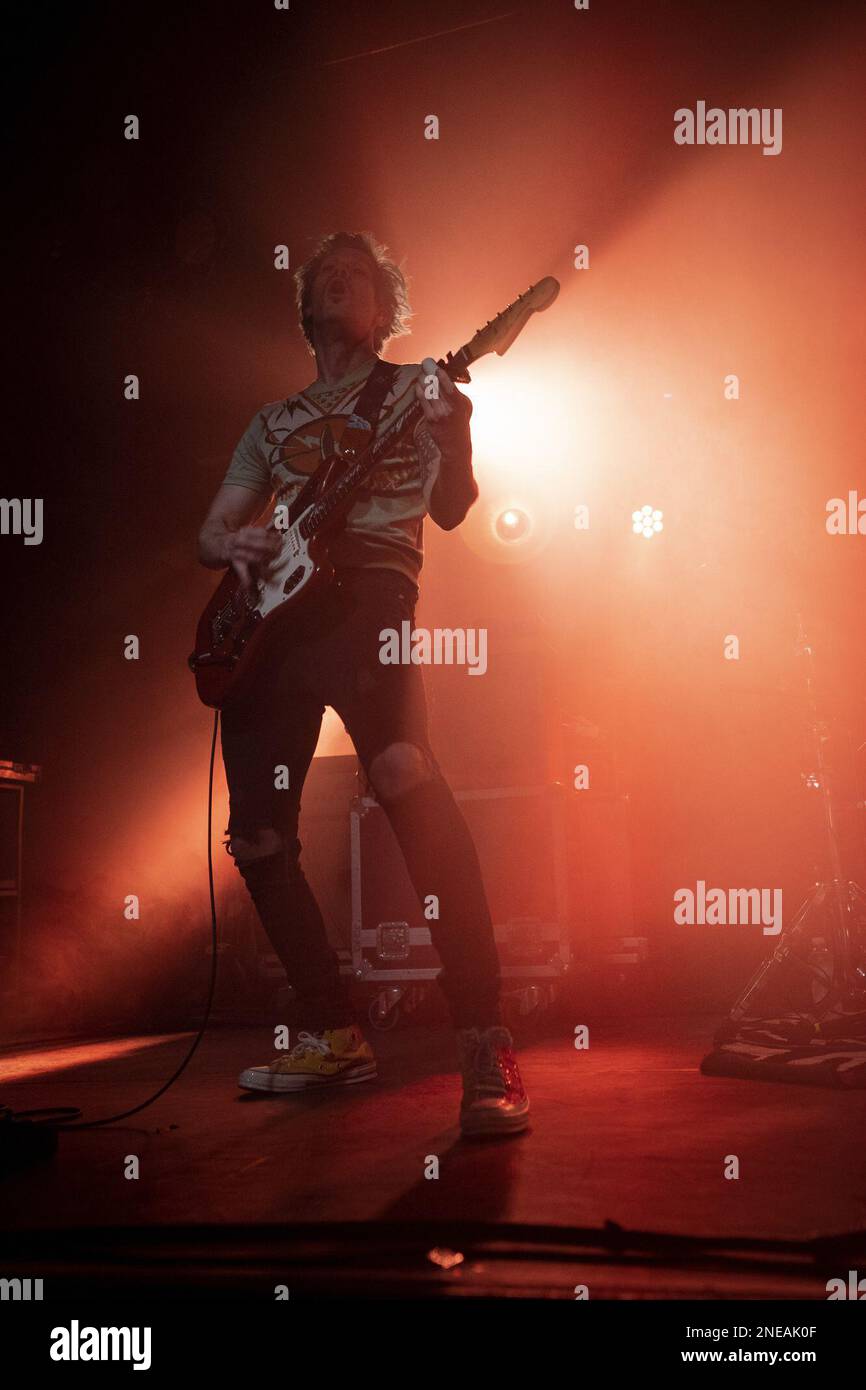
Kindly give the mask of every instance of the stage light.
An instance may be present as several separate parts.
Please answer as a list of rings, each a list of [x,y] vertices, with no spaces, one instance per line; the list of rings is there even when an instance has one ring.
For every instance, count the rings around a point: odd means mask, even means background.
[[[641,534],[646,538],[650,538],[663,530],[663,512],[659,509],[653,509],[650,505],[646,505],[632,513],[632,529],[635,534]]]
[[[517,344],[511,356],[479,372],[465,391],[475,405],[472,416],[473,467],[480,490],[479,502],[471,508],[459,530],[462,542],[487,563],[500,566],[528,565],[539,558],[562,528],[564,517],[573,518],[575,505],[585,502],[606,456],[605,422],[610,411],[620,406],[606,378],[584,363],[563,365],[563,354],[533,346],[527,336],[528,348]],[[564,339],[563,352],[567,355],[570,340]],[[634,452],[641,448],[636,434]]]
[[[514,508],[509,508],[499,513],[494,522],[494,531],[498,538],[505,541],[510,541],[522,539],[528,535],[531,523],[528,516],[524,511]]]

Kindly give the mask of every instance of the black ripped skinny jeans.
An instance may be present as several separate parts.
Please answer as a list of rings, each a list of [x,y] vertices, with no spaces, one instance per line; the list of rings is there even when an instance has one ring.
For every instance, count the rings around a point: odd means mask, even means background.
[[[429,747],[423,678],[419,665],[384,665],[379,661],[380,631],[413,621],[418,589],[396,569],[344,569],[287,648],[285,661],[248,702],[227,707],[222,716],[222,748],[230,795],[229,837],[250,838],[261,828],[272,827],[282,834],[285,851],[240,867],[264,927],[296,993],[304,1027],[312,1031],[345,1026],[354,1019],[320,911],[301,868],[298,824],[302,787],[316,746],[325,706],[332,706],[344,723],[368,778],[375,756],[393,743],[411,743],[423,751],[433,776],[396,799],[383,802],[420,902],[435,893],[440,917],[428,923],[442,966],[440,981],[455,1027],[485,1027],[499,1022],[499,960],[476,850],[464,819]],[[275,768],[288,768],[288,790],[275,787]]]

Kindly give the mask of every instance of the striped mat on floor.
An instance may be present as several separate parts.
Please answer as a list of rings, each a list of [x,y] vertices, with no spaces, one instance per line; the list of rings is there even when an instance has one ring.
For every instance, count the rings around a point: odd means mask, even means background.
[[[866,1012],[833,1015],[819,1022],[805,1015],[790,1015],[773,1019],[752,1020],[724,1024],[716,1034],[715,1047],[702,1061],[700,1071],[706,1075],[735,1077],[846,1089],[866,1088]]]

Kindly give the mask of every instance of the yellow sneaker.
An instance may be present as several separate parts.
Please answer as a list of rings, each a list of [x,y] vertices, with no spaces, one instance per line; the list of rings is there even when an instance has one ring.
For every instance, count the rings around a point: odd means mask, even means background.
[[[378,1074],[374,1053],[356,1024],[347,1027],[312,1033],[300,1031],[297,1045],[290,1051],[278,1054],[270,1064],[247,1069],[240,1074],[238,1083],[241,1088],[258,1091],[276,1092],[295,1091],[323,1085],[351,1084],[371,1079]]]

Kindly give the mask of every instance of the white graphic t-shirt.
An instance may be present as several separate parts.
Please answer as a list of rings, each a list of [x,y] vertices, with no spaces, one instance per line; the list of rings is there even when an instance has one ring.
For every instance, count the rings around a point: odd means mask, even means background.
[[[440,454],[424,420],[411,433],[397,442],[366,482],[347,515],[345,528],[328,543],[328,555],[333,564],[395,568],[417,583],[423,560],[422,527],[439,469]],[[331,386],[317,382],[292,397],[264,405],[255,415],[238,444],[223,482],[273,494],[274,505],[290,505],[322,460],[322,438],[327,429],[338,443],[376,358]],[[418,364],[401,364],[385,398],[377,426],[377,436],[415,399],[415,385],[420,369]]]

